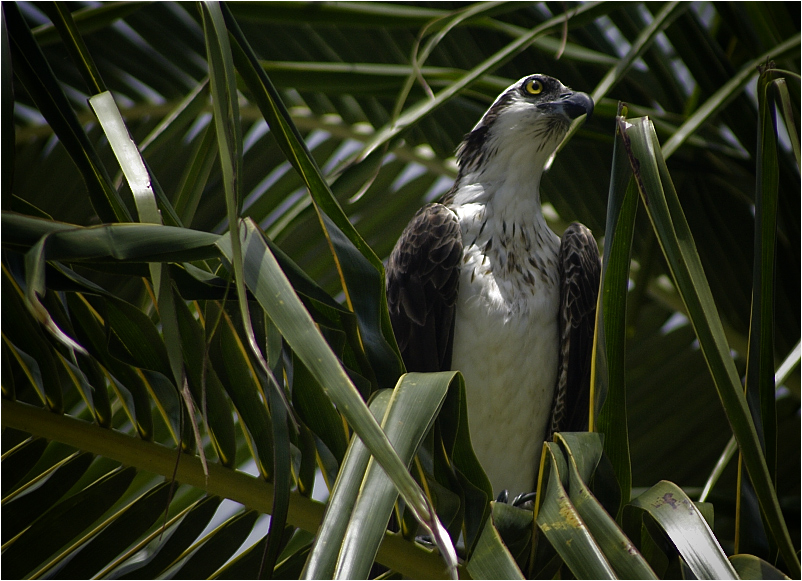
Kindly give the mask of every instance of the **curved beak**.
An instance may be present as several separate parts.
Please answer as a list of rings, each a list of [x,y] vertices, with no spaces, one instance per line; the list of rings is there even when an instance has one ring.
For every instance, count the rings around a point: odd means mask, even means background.
[[[585,93],[581,92],[575,92],[566,98],[561,100],[560,103],[562,103],[564,113],[572,120],[577,118],[583,114],[586,114],[588,118],[591,116],[594,109],[594,103],[591,97]]]
[[[567,92],[562,94],[558,100],[553,102],[539,104],[537,108],[561,113],[571,120],[573,120],[585,114],[589,117],[591,116],[594,108],[594,103],[591,97],[585,93],[581,92]]]

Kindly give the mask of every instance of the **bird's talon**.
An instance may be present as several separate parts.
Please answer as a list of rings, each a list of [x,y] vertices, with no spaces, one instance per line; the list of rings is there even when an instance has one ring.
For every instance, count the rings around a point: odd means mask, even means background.
[[[430,535],[419,535],[415,537],[415,541],[428,547],[434,547],[435,544]]]
[[[537,495],[535,491],[527,493],[522,493],[515,497],[511,504],[516,507],[529,509],[529,505],[533,504],[535,499]]]

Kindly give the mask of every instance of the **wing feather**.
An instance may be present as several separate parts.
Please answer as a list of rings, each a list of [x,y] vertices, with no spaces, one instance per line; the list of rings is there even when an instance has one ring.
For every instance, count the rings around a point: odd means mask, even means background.
[[[559,315],[561,343],[559,357],[558,380],[552,414],[551,431],[587,431],[588,425],[590,371],[597,299],[601,266],[598,248],[590,230],[578,223],[572,223],[563,235],[558,259],[560,272],[560,306]]]
[[[460,228],[456,215],[442,204],[430,204],[420,209],[403,232],[390,256],[386,270],[388,309],[395,334],[407,371],[438,371],[450,369],[453,340],[454,319],[459,279],[459,268],[462,255],[462,242]]]

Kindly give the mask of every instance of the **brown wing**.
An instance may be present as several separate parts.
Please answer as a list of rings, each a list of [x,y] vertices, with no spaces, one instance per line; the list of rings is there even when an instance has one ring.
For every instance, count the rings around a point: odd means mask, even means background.
[[[590,371],[597,299],[601,266],[598,248],[590,230],[578,223],[572,223],[563,235],[558,259],[560,271],[560,308],[559,315],[561,343],[560,347],[558,379],[552,416],[551,431],[587,431],[588,425]]]
[[[429,204],[418,211],[403,232],[390,256],[386,270],[388,307],[394,331],[407,371],[430,372],[450,369],[453,341],[454,318],[458,288],[462,245],[461,233],[456,214],[441,204]]]

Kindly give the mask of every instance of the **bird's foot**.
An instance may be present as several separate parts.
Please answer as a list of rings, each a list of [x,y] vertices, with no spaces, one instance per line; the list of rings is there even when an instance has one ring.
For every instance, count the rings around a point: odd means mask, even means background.
[[[522,493],[515,497],[515,498],[512,502],[512,506],[528,510],[533,510],[534,506],[534,501],[537,495],[538,494],[534,491],[526,493]]]
[[[416,535],[415,540],[416,542],[421,544],[429,548],[435,548],[435,543],[430,535]]]
[[[506,488],[499,493],[496,501],[501,503],[508,504],[515,507],[533,511],[534,501],[536,497],[536,492],[522,493],[518,495],[510,502],[509,499],[509,491]]]

